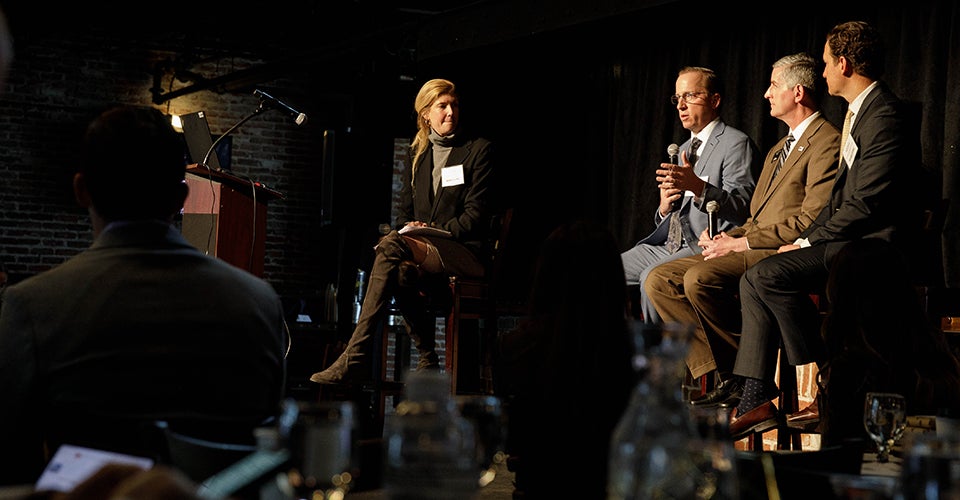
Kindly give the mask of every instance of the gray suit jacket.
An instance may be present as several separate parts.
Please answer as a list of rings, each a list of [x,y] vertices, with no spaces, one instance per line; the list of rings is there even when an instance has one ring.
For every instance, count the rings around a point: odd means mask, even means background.
[[[707,201],[716,200],[719,204],[719,230],[726,231],[745,222],[750,215],[750,201],[756,185],[753,173],[760,170],[760,155],[757,147],[745,133],[720,121],[713,130],[693,168],[697,175],[702,178],[706,177],[707,187],[703,198],[697,203],[692,196],[684,196],[680,211],[684,238],[690,247],[699,252],[700,247],[695,244],[708,224],[706,205]],[[667,240],[669,215],[663,219],[656,210],[654,216],[659,225],[651,233],[636,244],[663,245]],[[692,141],[689,139],[681,145],[680,150],[689,153]]]
[[[51,454],[61,442],[144,455],[151,453],[150,424],[156,419],[189,422],[225,434],[234,428],[250,433],[257,422],[278,414],[284,393],[286,337],[281,300],[268,283],[220,260],[205,255],[189,244],[176,229],[160,221],[124,224],[109,228],[86,250],[54,268],[5,289],[0,310],[0,458],[0,483],[19,483],[35,481],[43,465],[42,448],[46,442]]]

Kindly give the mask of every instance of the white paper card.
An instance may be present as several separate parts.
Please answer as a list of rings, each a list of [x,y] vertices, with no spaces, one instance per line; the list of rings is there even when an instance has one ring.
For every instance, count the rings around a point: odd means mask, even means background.
[[[849,168],[852,164],[855,158],[858,151],[858,147],[852,137],[853,136],[848,136],[844,142],[844,149],[842,152],[842,156],[847,167]]]
[[[141,467],[145,470],[150,469],[153,465],[152,459],[107,451],[88,448],[65,444],[59,447],[38,480],[35,486],[36,491],[51,490],[65,492],[69,492],[78,484],[90,477],[106,464],[111,463],[129,464]]]
[[[446,187],[455,186],[464,184],[463,164],[443,168],[441,174],[441,186]]]

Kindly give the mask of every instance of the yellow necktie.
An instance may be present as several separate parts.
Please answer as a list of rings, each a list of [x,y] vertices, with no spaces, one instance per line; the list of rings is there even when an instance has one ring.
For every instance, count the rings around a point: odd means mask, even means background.
[[[850,133],[851,123],[853,112],[849,109],[844,120],[841,138],[840,149],[841,160],[842,158],[846,140]],[[849,168],[849,165],[846,166]]]

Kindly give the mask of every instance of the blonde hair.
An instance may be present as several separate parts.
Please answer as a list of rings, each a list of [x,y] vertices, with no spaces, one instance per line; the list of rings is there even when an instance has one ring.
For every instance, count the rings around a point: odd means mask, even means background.
[[[412,164],[416,165],[420,156],[426,149],[429,141],[430,125],[427,115],[434,102],[440,97],[444,95],[449,95],[457,99],[455,86],[451,81],[443,79],[432,79],[423,84],[415,99],[414,108],[417,118],[417,124],[418,130],[410,146],[413,156]]]

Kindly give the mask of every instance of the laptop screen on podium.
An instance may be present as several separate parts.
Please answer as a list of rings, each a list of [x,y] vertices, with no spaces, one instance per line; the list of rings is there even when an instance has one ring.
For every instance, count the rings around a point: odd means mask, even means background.
[[[181,115],[182,127],[191,163],[201,164],[205,156],[214,142],[205,115],[204,111],[198,111]],[[231,137],[224,137],[207,160],[207,166],[214,170],[221,170],[221,161],[224,169],[230,170]]]

